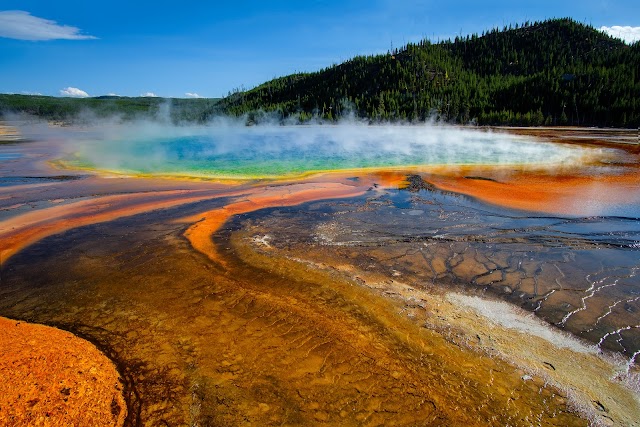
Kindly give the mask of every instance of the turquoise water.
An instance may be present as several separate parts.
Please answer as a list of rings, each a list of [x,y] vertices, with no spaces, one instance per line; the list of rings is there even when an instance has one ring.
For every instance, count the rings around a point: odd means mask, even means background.
[[[211,127],[190,129],[170,128],[111,138],[85,143],[70,161],[71,165],[125,173],[239,178],[274,178],[298,175],[314,171],[418,165],[507,164],[570,164],[585,156],[585,149],[536,141],[512,135],[438,126],[381,126],[344,125],[338,126]]]
[[[19,153],[11,152],[0,152],[0,162],[5,161],[17,159],[23,156]]]

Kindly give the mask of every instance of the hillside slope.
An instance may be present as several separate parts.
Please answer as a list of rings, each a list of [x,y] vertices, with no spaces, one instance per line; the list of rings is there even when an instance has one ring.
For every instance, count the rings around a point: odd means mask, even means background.
[[[274,111],[284,118],[296,114],[303,122],[314,114],[328,121],[345,114],[346,109],[372,120],[425,120],[433,116],[450,122],[465,123],[474,120],[481,124],[530,125],[585,125],[633,127],[640,126],[640,42],[630,46],[591,27],[568,19],[555,19],[539,23],[531,23],[435,44],[423,41],[383,55],[361,56],[314,73],[297,74],[274,79],[246,92],[238,92],[222,100],[220,107],[229,114],[238,115],[260,111]]]

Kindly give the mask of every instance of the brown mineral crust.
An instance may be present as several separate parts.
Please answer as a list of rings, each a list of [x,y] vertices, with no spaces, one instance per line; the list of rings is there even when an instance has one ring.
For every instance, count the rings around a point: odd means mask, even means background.
[[[343,198],[359,196],[364,193],[364,189],[337,183],[303,183],[284,186],[278,186],[254,189],[253,193],[242,199],[229,204],[222,208],[214,210],[185,219],[186,222],[195,222],[185,233],[193,248],[206,255],[212,260],[223,264],[211,239],[212,235],[232,216],[270,207],[292,206],[316,200],[331,198]]]
[[[123,426],[127,411],[119,375],[113,363],[92,344],[68,332],[42,325],[27,323],[0,317],[0,426]]]

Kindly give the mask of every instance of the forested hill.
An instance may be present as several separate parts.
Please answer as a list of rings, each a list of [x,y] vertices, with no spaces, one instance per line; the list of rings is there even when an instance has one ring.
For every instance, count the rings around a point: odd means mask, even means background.
[[[148,119],[162,121],[170,121],[174,123],[193,122],[203,122],[209,120],[211,116],[217,112],[218,98],[204,98],[190,99],[172,98],[103,96],[87,98],[56,97],[36,95],[0,94],[0,119],[4,113],[15,114],[23,113],[54,121],[81,123],[85,121],[91,122],[97,118],[118,118],[122,120]]]
[[[433,117],[450,122],[500,125],[574,125],[632,127],[640,126],[640,42],[630,46],[591,27],[568,19],[554,19],[456,39],[435,44],[425,40],[382,55],[360,56],[317,72],[292,75],[272,80],[246,92],[237,92],[222,100],[219,106],[226,112],[236,115],[248,114],[252,118],[260,111],[274,111],[283,118],[295,115],[303,121],[315,115],[331,121],[348,111],[375,121],[397,120],[418,121]]]

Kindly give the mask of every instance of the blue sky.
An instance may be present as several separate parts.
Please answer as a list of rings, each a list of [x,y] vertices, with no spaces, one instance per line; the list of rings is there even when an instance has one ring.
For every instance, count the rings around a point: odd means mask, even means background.
[[[355,55],[377,53],[423,38],[435,40],[463,35],[513,23],[568,16],[596,27],[628,26],[640,36],[640,9],[640,1],[584,0],[435,1],[431,0],[253,1],[157,0],[152,2],[111,0],[76,1],[26,0],[0,0],[0,93],[37,93],[56,96],[66,95],[95,96],[110,94],[133,96],[150,93],[167,97],[218,97],[237,87],[249,88],[269,79],[297,71],[313,71],[350,58]]]

